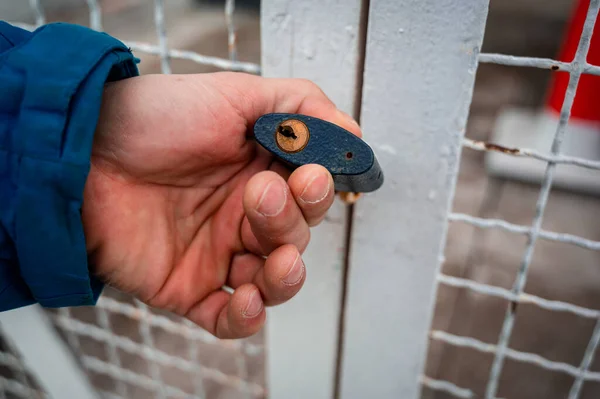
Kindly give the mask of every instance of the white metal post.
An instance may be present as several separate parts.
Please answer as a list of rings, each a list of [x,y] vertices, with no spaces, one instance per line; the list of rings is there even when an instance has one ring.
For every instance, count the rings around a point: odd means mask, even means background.
[[[341,382],[341,398],[417,398],[420,391],[419,376],[423,368],[428,340],[427,336],[435,297],[435,282],[446,232],[447,217],[455,186],[462,139],[464,133],[488,8],[488,0],[370,0],[361,122],[367,140],[374,148],[387,180],[380,190],[361,199],[356,207],[351,245]]]
[[[285,306],[268,310],[267,333],[268,346],[267,371],[268,390],[270,399],[329,399],[333,395],[336,377],[337,350],[343,281],[347,219],[345,206],[337,200],[323,224],[313,230],[311,243],[304,255],[307,271],[307,280],[299,295]],[[361,54],[361,0],[301,0],[267,0],[262,2],[261,11],[262,72],[266,77],[290,77],[310,79],[321,87],[340,109],[352,114],[355,109],[362,65]]]

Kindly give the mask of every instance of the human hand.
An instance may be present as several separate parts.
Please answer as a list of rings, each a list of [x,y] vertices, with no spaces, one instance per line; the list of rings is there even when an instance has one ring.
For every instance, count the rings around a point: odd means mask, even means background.
[[[217,73],[196,75],[149,75],[107,84],[92,150],[91,167],[84,193],[82,216],[90,260],[94,272],[110,285],[133,294],[151,306],[168,310],[184,316],[221,339],[246,337],[259,331],[265,320],[264,307],[284,303],[298,292],[306,278],[301,255],[309,241],[309,228],[323,219],[334,198],[333,179],[324,167],[306,164],[291,173],[249,137],[254,123],[262,114],[274,112],[306,114],[332,122],[360,136],[360,128],[349,116],[343,113],[312,83],[297,79],[270,79],[239,73]],[[234,289],[233,295],[222,289],[224,285]]]

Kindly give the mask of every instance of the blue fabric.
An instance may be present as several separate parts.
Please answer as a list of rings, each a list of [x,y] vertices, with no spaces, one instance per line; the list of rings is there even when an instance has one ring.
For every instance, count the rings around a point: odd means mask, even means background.
[[[63,23],[48,24],[31,33],[0,21],[0,311],[37,303],[47,307],[95,305],[104,285],[90,273],[80,212],[84,186],[89,172],[92,141],[98,118],[105,83],[138,75],[137,61],[125,45],[111,36],[80,26]]]

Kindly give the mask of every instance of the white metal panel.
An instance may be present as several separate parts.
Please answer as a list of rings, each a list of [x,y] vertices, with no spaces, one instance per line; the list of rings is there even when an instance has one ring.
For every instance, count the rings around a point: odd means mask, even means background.
[[[26,367],[37,377],[45,390],[54,398],[98,399],[98,394],[88,381],[87,376],[53,326],[43,310],[39,305],[34,305],[0,313],[0,321],[2,329],[15,345],[21,354]]]
[[[267,328],[268,352],[267,364],[269,398],[306,399],[332,398],[335,384],[343,271],[344,267],[346,227],[346,207],[337,199],[326,220],[318,227],[312,230],[311,244],[304,255],[307,271],[307,281],[298,296],[284,306],[268,310]],[[318,84],[331,99],[345,112],[352,114],[356,106],[361,68],[361,0],[302,0],[268,0],[262,2],[261,28],[262,32],[262,74],[269,77],[288,77],[307,78]]]
[[[435,294],[435,279],[440,263],[439,254],[445,240],[447,216],[455,185],[462,139],[471,100],[478,55],[481,46],[488,6],[488,0],[370,0],[361,121],[366,140],[374,147],[387,180],[380,190],[363,198],[357,205],[351,246],[348,293],[345,310],[344,343],[341,389],[341,398],[416,398],[420,391],[419,376],[422,371],[427,347],[427,336]]]

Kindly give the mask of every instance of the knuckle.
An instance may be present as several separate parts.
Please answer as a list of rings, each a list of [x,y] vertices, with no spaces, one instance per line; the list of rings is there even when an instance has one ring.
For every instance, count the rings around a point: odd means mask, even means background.
[[[322,222],[325,218],[325,216],[324,214],[320,214],[313,217],[308,220],[309,227],[313,227],[317,226],[322,223]]]
[[[323,90],[316,83],[311,80],[303,78],[299,80],[299,84],[309,93],[315,93],[324,94]]]

